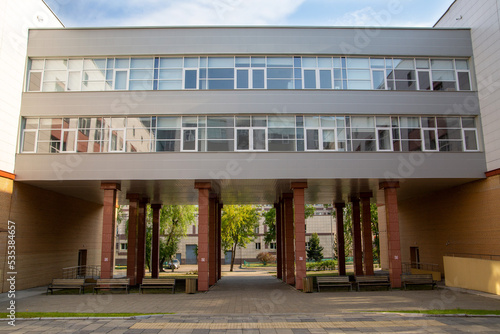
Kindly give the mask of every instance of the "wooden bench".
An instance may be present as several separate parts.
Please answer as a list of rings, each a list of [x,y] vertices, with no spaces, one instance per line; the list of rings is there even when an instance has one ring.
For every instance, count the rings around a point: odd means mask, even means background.
[[[360,291],[361,286],[386,286],[390,291],[391,287],[390,280],[389,281],[389,276],[382,276],[379,275],[375,276],[356,276],[357,291]]]
[[[147,288],[155,288],[159,289],[166,288],[170,288],[172,289],[172,293],[175,293],[175,278],[160,278],[156,279],[152,278],[144,278],[142,283],[139,288],[139,292],[142,293],[142,289]]]
[[[406,291],[406,285],[431,285],[432,289],[437,285],[436,281],[433,280],[433,278],[432,274],[402,274],[401,277],[403,286]]]
[[[319,293],[320,291],[320,286],[324,286],[343,287],[348,287],[350,292],[351,290],[352,292],[352,285],[350,281],[348,276],[318,276],[320,277],[316,277],[317,281],[317,288]]]
[[[93,292],[97,294],[100,289],[125,289],[128,294],[129,292],[128,288],[130,283],[130,279],[129,278],[125,278],[115,279],[111,278],[113,279],[97,279],[96,285],[94,287]]]
[[[54,289],[79,289],[79,294],[85,293],[84,292],[85,279],[53,279],[51,284],[47,287],[47,294],[46,292],[47,296],[50,289],[52,295]]]

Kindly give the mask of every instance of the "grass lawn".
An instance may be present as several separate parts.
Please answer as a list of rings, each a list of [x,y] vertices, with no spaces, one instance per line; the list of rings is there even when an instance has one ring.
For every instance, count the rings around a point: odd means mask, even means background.
[[[57,312],[16,312],[16,318],[38,318],[42,317],[46,318],[51,317],[129,317],[149,315],[160,314],[175,314],[173,313],[79,313]],[[0,312],[0,318],[6,318],[10,314],[5,312]]]
[[[456,308],[458,309],[436,310],[416,310],[388,311],[386,312],[401,313],[417,313],[421,314],[440,315],[452,314],[459,315],[457,314],[478,315],[500,315],[500,310],[480,310],[468,309],[464,309]]]

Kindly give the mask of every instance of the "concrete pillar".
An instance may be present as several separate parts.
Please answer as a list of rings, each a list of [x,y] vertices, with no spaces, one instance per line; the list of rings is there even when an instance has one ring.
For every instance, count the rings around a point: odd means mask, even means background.
[[[356,197],[351,197],[352,207],[352,218],[353,232],[352,230],[353,236],[353,257],[354,275],[363,275],[362,262],[361,230],[360,221],[360,200]]]
[[[207,291],[209,288],[209,269],[208,265],[209,255],[209,193],[211,186],[211,182],[195,182],[195,188],[198,189],[198,241],[198,291]]]
[[[374,275],[373,262],[373,250],[372,239],[371,220],[370,199],[372,196],[372,192],[362,192],[360,196],[362,204],[362,224],[363,258],[363,262],[365,275]]]
[[[343,210],[345,206],[345,203],[341,203],[335,203],[336,215],[336,226],[337,244],[338,266],[338,271],[340,276],[346,276],[345,251],[344,231]]]
[[[136,270],[137,266],[137,233],[138,213],[138,209],[140,197],[139,194],[127,194],[126,198],[129,200],[129,212],[128,233],[127,256],[127,276],[130,280],[130,285],[136,285],[137,274]]]
[[[294,216],[295,230],[295,285],[296,289],[301,290],[303,289],[303,278],[306,277],[306,261],[307,257],[306,255],[305,228],[306,230],[305,221],[305,206],[304,189],[307,188],[307,182],[292,182],[291,187],[293,190]]]
[[[145,263],[146,231],[147,205],[149,202],[149,198],[144,198],[139,202],[138,217],[138,226],[137,257],[137,268],[136,275],[137,279],[136,284],[141,284],[145,274]]]
[[[103,221],[101,257],[101,278],[113,278],[115,245],[115,231],[116,209],[117,190],[120,190],[120,185],[116,183],[101,183],[101,187],[104,191],[103,206]]]
[[[402,271],[401,254],[398,211],[397,190],[399,187],[399,182],[395,181],[390,182],[382,182],[379,188],[384,190],[385,206],[387,227],[388,245],[389,267],[391,286],[396,288],[401,287],[401,275]]]
[[[160,204],[152,204],[151,206],[153,215],[152,224],[152,237],[151,260],[151,274],[152,278],[159,278],[160,262],[160,212],[162,205]]]
[[[217,258],[216,249],[216,240],[217,236],[216,229],[216,221],[218,216],[217,203],[217,194],[210,194],[209,199],[209,253],[208,257],[209,271],[209,287],[215,284],[217,280],[217,265],[216,256]]]
[[[286,269],[285,282],[291,285],[295,285],[295,266],[294,233],[294,226],[293,222],[294,216],[293,211],[293,194],[283,194],[284,202],[284,215],[285,237]]]
[[[281,234],[282,234],[281,227],[281,210],[280,203],[275,203],[274,206],[275,210],[275,214],[276,222],[275,220],[276,242],[276,249],[277,271],[277,277],[278,279],[282,279],[283,275],[282,274],[282,252],[281,245],[282,247]]]

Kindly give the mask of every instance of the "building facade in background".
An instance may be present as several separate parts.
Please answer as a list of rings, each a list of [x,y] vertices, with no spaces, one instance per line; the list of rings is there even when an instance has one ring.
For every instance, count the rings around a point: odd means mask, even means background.
[[[220,213],[223,205],[240,204],[274,205],[278,213],[277,243],[278,277],[300,289],[305,271],[306,240],[314,222],[304,221],[303,204],[330,203],[336,208],[334,232],[343,232],[342,209],[350,202],[353,216],[353,265],[356,276],[373,272],[370,202],[379,205],[381,265],[390,272],[392,285],[398,287],[403,263],[428,263],[445,275],[445,257],[463,254],[494,257],[500,255],[498,218],[499,172],[497,153],[497,43],[486,42],[500,37],[496,0],[479,4],[456,1],[433,29],[394,28],[366,29],[337,28],[257,27],[34,29],[29,31],[19,127],[14,138],[7,134],[9,142],[18,141],[13,179],[12,160],[5,161],[6,203],[11,209],[6,218],[18,224],[19,289],[50,283],[63,267],[86,264],[101,265],[103,277],[112,276],[116,246],[126,243],[116,236],[115,205],[129,205],[131,231],[127,238],[127,275],[137,284],[144,275],[144,237],[145,207],[150,203],[155,213],[164,204],[198,204],[200,219],[188,239],[197,235],[199,290],[205,290],[220,278],[219,265],[224,262],[220,246]],[[195,242],[189,239],[181,249],[186,259]],[[240,257],[250,259],[256,254],[247,249]]]

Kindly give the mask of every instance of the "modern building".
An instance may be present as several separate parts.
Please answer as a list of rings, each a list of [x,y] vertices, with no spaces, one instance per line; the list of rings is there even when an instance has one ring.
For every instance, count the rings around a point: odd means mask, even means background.
[[[14,183],[15,158],[17,150],[21,100],[23,89],[27,44],[28,28],[63,27],[63,25],[45,3],[40,0],[10,1],[6,0],[0,0],[0,74],[2,79],[0,83],[0,225],[0,277],[3,281],[0,285],[0,292],[8,291],[7,282],[4,278],[6,272],[13,271],[8,269],[9,262],[13,259],[8,257],[8,238],[10,211],[13,201],[24,200],[17,196],[19,187]],[[31,246],[24,250],[30,252],[44,244],[44,241],[31,239]],[[41,284],[38,280],[34,279],[27,286]],[[23,206],[30,206],[27,201]],[[25,279],[32,280],[25,277],[20,283]]]
[[[274,204],[278,213],[277,243],[278,277],[300,289],[305,271],[305,224],[303,208],[306,203],[335,203],[338,232],[343,232],[342,206],[352,202],[355,275],[373,274],[369,212],[370,202],[380,204],[386,221],[385,255],[393,286],[399,286],[402,261],[410,261],[409,248],[421,228],[434,221],[430,230],[442,230],[418,244],[421,262],[432,261],[442,270],[442,257],[447,252],[477,252],[469,242],[452,242],[451,248],[440,241],[452,233],[460,233],[470,241],[472,222],[464,222],[463,232],[447,231],[456,222],[451,219],[478,184],[494,184],[494,179],[485,180],[486,164],[470,29],[462,28],[382,28],[378,29],[267,27],[203,27],[195,28],[38,29],[30,31],[16,166],[16,184],[43,197],[33,210],[49,210],[57,219],[22,218],[21,206],[14,203],[10,218],[41,229],[68,233],[54,236],[39,257],[62,252],[73,259],[84,250],[88,264],[101,264],[101,276],[112,276],[115,239],[115,204],[130,204],[130,229],[127,250],[127,275],[136,283],[144,276],[144,209],[150,202],[156,215],[162,204],[195,204],[199,205],[198,242],[198,290],[205,290],[220,278],[220,211],[223,204]],[[473,242],[496,253],[497,243],[479,238]],[[345,273],[343,245],[339,245],[340,273]],[[55,268],[37,281],[43,285],[55,272]],[[24,249],[24,235],[19,234],[19,250]]]

